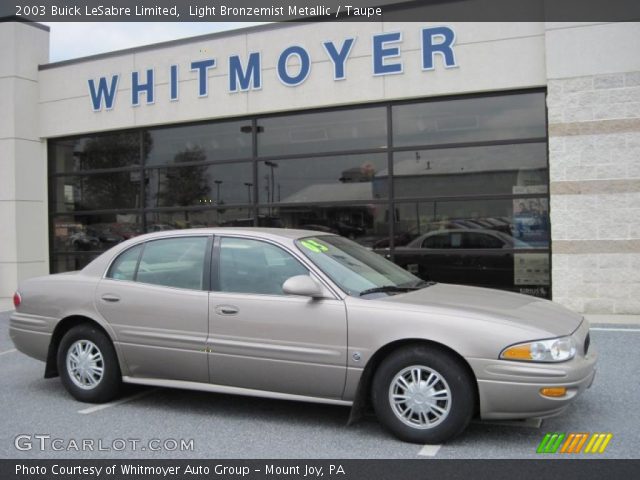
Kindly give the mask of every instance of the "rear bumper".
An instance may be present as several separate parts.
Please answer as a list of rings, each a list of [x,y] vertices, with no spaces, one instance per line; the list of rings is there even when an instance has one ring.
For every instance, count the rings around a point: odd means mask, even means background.
[[[46,361],[49,346],[51,339],[51,334],[19,329],[11,327],[9,330],[10,337],[14,344],[17,350],[29,356],[42,361]]]
[[[31,315],[21,314],[14,312],[10,318],[9,333],[11,339],[17,350],[29,356],[42,361],[46,361],[52,334],[49,330],[49,323],[46,318]]]

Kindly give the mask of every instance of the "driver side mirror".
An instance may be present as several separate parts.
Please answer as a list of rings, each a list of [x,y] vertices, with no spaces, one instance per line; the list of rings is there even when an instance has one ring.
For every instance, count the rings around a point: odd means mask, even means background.
[[[282,287],[283,293],[290,295],[305,296],[316,298],[321,298],[324,296],[322,287],[311,277],[307,275],[297,275],[286,280]]]

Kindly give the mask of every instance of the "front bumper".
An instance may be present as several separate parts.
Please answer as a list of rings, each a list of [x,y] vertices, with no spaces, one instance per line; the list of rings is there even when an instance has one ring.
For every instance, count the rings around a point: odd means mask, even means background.
[[[596,373],[597,353],[594,348],[590,348],[587,355],[580,351],[571,361],[555,364],[547,363],[543,364],[493,359],[468,359],[478,381],[480,415],[482,419],[512,419],[553,416],[560,413],[592,384]],[[566,386],[567,392],[563,397],[546,397],[539,392],[542,387]],[[588,324],[584,322],[575,334],[579,338],[584,338],[588,332]]]

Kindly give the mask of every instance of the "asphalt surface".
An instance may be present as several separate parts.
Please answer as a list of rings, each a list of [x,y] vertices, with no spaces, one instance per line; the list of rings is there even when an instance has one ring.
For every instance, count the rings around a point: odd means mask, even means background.
[[[44,364],[15,351],[8,334],[8,313],[0,313],[0,458],[272,458],[541,458],[534,451],[546,432],[612,432],[613,437],[605,453],[597,458],[639,458],[640,432],[640,383],[637,378],[640,366],[640,325],[592,325],[606,330],[592,330],[592,345],[600,351],[598,372],[593,386],[562,415],[539,422],[518,423],[514,425],[474,422],[463,435],[439,448],[408,444],[397,440],[384,431],[373,416],[347,428],[349,408],[169,389],[130,388],[122,402],[98,407],[78,402],[68,395],[58,379],[43,379]],[[80,446],[83,440],[94,441],[94,451],[76,451],[74,440]],[[193,440],[193,449],[182,451],[170,440]],[[167,449],[152,451],[158,444],[154,439],[168,440]],[[15,438],[26,434],[20,445],[28,450],[16,449]],[[579,454],[571,458],[594,458],[593,454]],[[52,450],[51,439],[58,439],[55,445],[59,450]],[[41,441],[47,445],[43,451],[39,447]],[[40,440],[33,435],[50,436]],[[98,447],[112,450],[98,451]]]

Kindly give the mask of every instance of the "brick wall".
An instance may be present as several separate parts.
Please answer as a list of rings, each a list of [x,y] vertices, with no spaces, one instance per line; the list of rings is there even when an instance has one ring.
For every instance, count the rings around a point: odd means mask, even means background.
[[[640,314],[640,71],[548,80],[548,99],[549,131],[552,244],[553,299],[579,312],[598,314]]]

